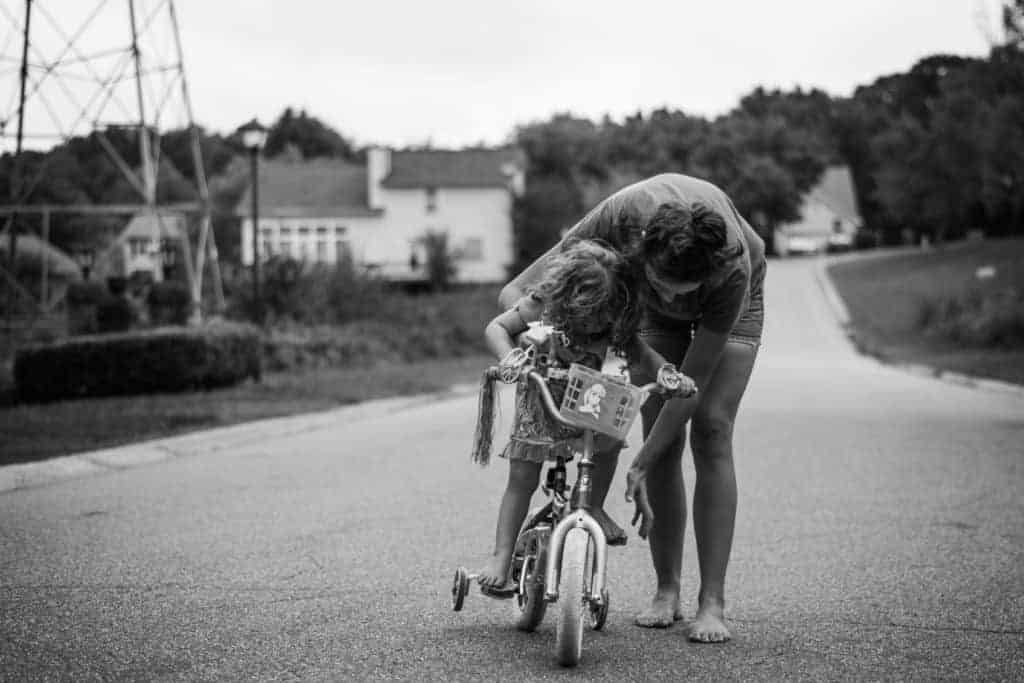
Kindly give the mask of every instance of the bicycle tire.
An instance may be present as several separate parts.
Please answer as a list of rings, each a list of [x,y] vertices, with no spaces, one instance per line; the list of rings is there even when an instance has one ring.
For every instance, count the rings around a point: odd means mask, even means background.
[[[559,664],[565,667],[573,667],[579,663],[582,652],[582,641],[584,621],[589,612],[589,603],[586,598],[590,582],[590,571],[588,567],[588,548],[591,541],[589,534],[583,528],[575,528],[570,530],[566,536],[563,551],[559,583],[559,599],[560,607],[556,631],[556,657]]]
[[[523,571],[527,572],[524,582],[524,589],[517,597],[517,604],[519,608],[519,614],[516,621],[516,628],[521,631],[532,633],[543,620],[548,605],[544,597],[544,576],[547,554],[546,539],[536,535],[531,541],[531,547],[527,548],[528,564],[524,563]]]

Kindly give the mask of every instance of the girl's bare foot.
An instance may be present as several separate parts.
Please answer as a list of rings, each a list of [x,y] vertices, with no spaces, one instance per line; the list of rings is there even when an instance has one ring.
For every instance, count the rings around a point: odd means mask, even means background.
[[[627,541],[627,536],[625,531],[611,519],[609,515],[601,507],[595,507],[590,510],[591,514],[601,527],[605,535],[608,546],[616,546],[625,545]]]
[[[508,576],[511,557],[511,553],[500,552],[492,555],[485,568],[480,571],[477,580],[482,587],[492,589],[500,589],[505,588],[508,581]]]
[[[705,603],[698,610],[695,618],[689,625],[689,641],[703,643],[723,643],[731,640],[731,635],[725,623],[723,606],[718,603]]]
[[[666,591],[658,590],[655,595],[650,606],[635,617],[635,623],[639,626],[647,628],[669,628],[674,622],[683,618],[679,601],[678,591]]]

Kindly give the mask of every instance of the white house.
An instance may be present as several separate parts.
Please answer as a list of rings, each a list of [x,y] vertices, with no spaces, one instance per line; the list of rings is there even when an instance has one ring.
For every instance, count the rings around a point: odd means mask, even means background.
[[[835,166],[826,169],[816,186],[805,195],[800,209],[801,219],[794,223],[781,225],[775,232],[775,249],[780,256],[801,252],[823,252],[830,248],[851,248],[856,231],[863,225],[857,205],[854,186],[849,168],[845,166]]]
[[[178,244],[186,233],[186,217],[178,212],[159,211],[139,213],[132,217],[119,239],[120,260],[115,258],[115,262],[124,265],[116,269],[123,275],[127,276],[137,271],[149,272],[155,281],[163,281],[164,247],[169,244],[174,245],[170,253],[177,254]]]
[[[259,197],[260,258],[283,254],[310,263],[333,263],[349,258],[356,264],[391,280],[421,280],[426,278],[426,261],[422,239],[430,232],[446,234],[457,265],[456,280],[463,282],[499,282],[507,278],[507,269],[513,260],[512,201],[523,190],[525,159],[521,151],[512,148],[490,149],[394,151],[384,148],[370,148],[365,166],[334,160],[314,160],[303,162],[268,161],[260,164]],[[242,217],[242,263],[252,264],[251,196],[247,190],[235,212]]]

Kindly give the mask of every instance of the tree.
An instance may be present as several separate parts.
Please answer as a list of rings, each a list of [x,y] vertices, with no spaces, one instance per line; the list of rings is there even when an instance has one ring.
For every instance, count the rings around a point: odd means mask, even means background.
[[[321,157],[351,159],[355,159],[355,153],[350,142],[331,127],[301,109],[297,115],[289,106],[269,129],[264,153],[271,158],[283,153],[291,144],[299,150],[303,158],[308,159]]]

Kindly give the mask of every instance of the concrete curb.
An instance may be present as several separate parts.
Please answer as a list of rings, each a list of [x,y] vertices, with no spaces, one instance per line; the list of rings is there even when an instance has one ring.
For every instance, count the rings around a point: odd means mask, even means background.
[[[385,414],[396,413],[441,400],[471,395],[480,389],[476,384],[460,384],[443,391],[427,394],[379,399],[320,412],[266,419],[116,447],[58,457],[41,461],[0,467],[0,494],[123,469],[151,464],[174,458],[209,453],[291,434],[304,433],[336,426],[340,422],[352,422]]]
[[[847,307],[827,271],[829,265],[850,260],[860,260],[866,258],[883,258],[907,252],[906,248],[883,253],[865,252],[835,257],[819,258],[815,265],[815,276],[828,304],[841,328],[856,350],[863,355],[869,356],[884,364],[916,375],[930,377],[953,384],[984,390],[1008,394],[1024,399],[1024,385],[970,375],[946,370],[923,364],[901,363],[890,362],[879,353],[873,350],[861,339],[857,335],[851,323],[851,318]]]

